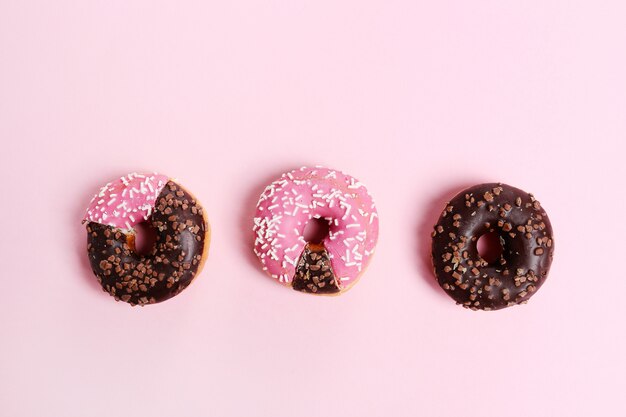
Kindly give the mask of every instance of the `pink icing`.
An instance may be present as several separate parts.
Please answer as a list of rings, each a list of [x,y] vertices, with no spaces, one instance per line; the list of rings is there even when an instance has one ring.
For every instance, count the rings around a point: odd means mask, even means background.
[[[124,229],[131,229],[139,223],[148,219],[154,207],[156,199],[168,181],[168,177],[157,173],[145,174],[131,173],[107,184],[93,198],[90,203],[84,220],[103,224]]]
[[[331,265],[343,289],[356,280],[367,264],[374,251],[379,229],[377,212],[374,203],[365,186],[354,178],[341,172],[320,167],[312,168],[304,167],[285,174],[268,186],[262,194],[258,203],[254,226],[256,235],[254,251],[264,265],[264,269],[274,278],[289,286],[296,272],[297,263],[306,243],[303,235],[305,227],[312,218],[323,218],[329,222],[329,235],[322,241],[331,258]]]

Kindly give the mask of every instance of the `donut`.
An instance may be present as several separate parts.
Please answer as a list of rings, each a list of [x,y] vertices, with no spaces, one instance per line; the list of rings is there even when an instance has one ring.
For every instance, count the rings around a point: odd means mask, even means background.
[[[309,168],[304,167],[286,173],[266,187],[257,204],[254,222],[254,251],[267,273],[279,282],[300,292],[322,295],[336,295],[349,289],[355,284],[366,268],[375,250],[379,228],[377,211],[372,198],[363,184],[354,178],[341,172],[321,167]],[[304,237],[304,229],[311,219],[322,219],[328,222],[328,235],[319,242],[307,242]]]
[[[131,173],[105,185],[91,200],[83,221],[86,225],[87,235],[87,251],[92,270],[103,289],[118,300],[134,305],[142,305],[159,303],[177,295],[188,286],[201,270],[206,259],[210,241],[210,229],[204,210],[192,194],[174,180],[156,173],[150,174]],[[144,222],[156,232],[156,243],[148,254],[138,254],[135,249],[135,228],[140,222]]]
[[[496,310],[519,304],[525,304],[538,290],[546,279],[553,259],[554,243],[552,227],[546,212],[532,194],[502,183],[486,183],[471,187],[457,194],[444,208],[432,233],[432,263],[437,281],[447,294],[464,307],[474,310]],[[502,249],[500,256],[491,263],[481,257],[477,248],[478,238],[489,233],[497,233]]]

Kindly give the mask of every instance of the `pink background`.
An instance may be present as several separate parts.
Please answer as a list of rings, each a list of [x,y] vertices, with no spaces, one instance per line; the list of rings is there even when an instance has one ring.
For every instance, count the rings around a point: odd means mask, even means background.
[[[0,0],[0,175],[4,180],[0,205],[2,285],[0,304],[0,416],[275,416],[619,416],[626,414],[622,399],[626,370],[624,234],[626,99],[626,7],[622,1],[378,1],[251,1],[247,2],[55,1]],[[134,170],[156,170],[178,178],[206,205],[214,231],[210,257],[198,281],[178,297],[157,306],[133,309],[101,292],[86,262],[84,229],[79,220],[93,193],[107,181]],[[339,298],[317,298],[287,290],[264,275],[251,251],[253,208],[264,185],[285,170],[304,164],[321,164],[344,170],[367,184],[378,205],[382,228],[376,257],[357,287]],[[528,305],[490,313],[467,311],[455,305],[437,286],[427,263],[430,230],[445,200],[461,188],[482,181],[503,181],[535,193],[550,215],[556,234],[556,257],[548,281]]]

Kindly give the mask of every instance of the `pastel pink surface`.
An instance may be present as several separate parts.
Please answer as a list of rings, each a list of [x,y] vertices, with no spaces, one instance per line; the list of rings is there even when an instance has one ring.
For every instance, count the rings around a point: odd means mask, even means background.
[[[626,286],[620,244],[626,231],[620,214],[625,212],[626,62],[624,50],[626,4],[622,1],[587,2],[547,0],[519,2],[321,1],[258,2],[0,1],[0,174],[4,181],[0,212],[1,299],[0,304],[0,416],[34,416],[355,416],[624,416]],[[133,309],[102,292],[88,266],[83,216],[92,195],[106,182],[132,171],[169,173],[201,200],[212,226],[212,243],[206,267],[188,290],[163,304]],[[252,248],[251,226],[259,196],[267,184],[292,167],[319,164],[340,169],[363,181],[375,199],[381,227],[375,255],[359,284],[340,297],[314,297],[286,290],[262,272]],[[527,305],[489,313],[467,311],[455,305],[435,283],[428,261],[429,233],[446,200],[468,185],[498,180],[534,193],[549,214],[555,232],[556,254],[548,280]]]
[[[274,278],[288,285],[293,279],[298,261],[305,247],[305,226],[313,219],[325,219],[329,225],[329,232],[322,242],[330,257],[332,269],[339,281],[340,288],[346,288],[355,282],[367,266],[370,259],[374,252],[379,230],[378,214],[374,202],[365,185],[353,177],[336,170],[320,167],[303,167],[284,174],[268,186],[261,195],[254,220],[255,244],[254,250],[264,268]]]

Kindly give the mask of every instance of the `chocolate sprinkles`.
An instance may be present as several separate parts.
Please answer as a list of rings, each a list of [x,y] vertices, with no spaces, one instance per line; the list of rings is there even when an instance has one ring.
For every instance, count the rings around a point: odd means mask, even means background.
[[[302,292],[320,294],[330,294],[339,293],[341,289],[331,266],[330,257],[323,245],[319,244],[307,243],[299,261],[293,281],[293,289]]]
[[[527,302],[541,286],[547,277],[553,257],[554,243],[552,228],[546,213],[533,195],[511,186],[499,183],[489,183],[474,186],[463,191],[447,203],[432,233],[432,259],[435,275],[439,284],[459,305],[474,310],[496,310]],[[477,240],[486,233],[497,233],[503,250],[499,258],[490,264],[480,256],[477,247]]]
[[[88,243],[88,254],[92,269],[103,289],[118,300],[134,305],[152,304],[164,301],[178,294],[188,286],[201,269],[209,242],[209,230],[201,206],[184,188],[172,181],[168,181],[157,198],[154,209],[146,221],[156,232],[156,242],[149,254],[141,255],[136,252],[134,243],[135,237],[133,229],[127,230],[91,221],[87,223]]]

